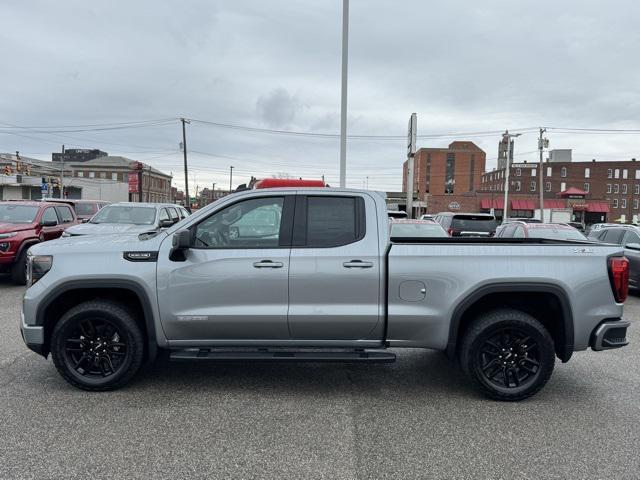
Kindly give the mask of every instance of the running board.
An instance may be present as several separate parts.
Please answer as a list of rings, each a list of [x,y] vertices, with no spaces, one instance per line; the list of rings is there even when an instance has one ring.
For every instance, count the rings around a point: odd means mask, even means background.
[[[305,351],[277,350],[237,351],[206,349],[191,349],[170,350],[170,360],[177,361],[209,360],[220,361],[257,361],[330,362],[393,362],[397,359],[394,353],[384,351],[368,350],[336,351]]]

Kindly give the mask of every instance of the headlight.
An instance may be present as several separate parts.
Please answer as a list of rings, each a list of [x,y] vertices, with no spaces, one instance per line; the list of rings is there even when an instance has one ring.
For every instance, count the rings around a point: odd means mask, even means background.
[[[52,266],[52,256],[38,255],[27,254],[27,272],[26,270],[27,288],[34,284],[50,270]]]
[[[10,232],[8,233],[0,233],[0,239],[12,238],[13,237],[17,235],[17,232]]]

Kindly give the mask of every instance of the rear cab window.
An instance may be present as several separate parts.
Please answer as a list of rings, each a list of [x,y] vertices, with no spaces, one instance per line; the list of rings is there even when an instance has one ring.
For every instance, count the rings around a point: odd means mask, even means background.
[[[354,196],[335,196],[331,195],[315,196],[300,196],[296,201],[296,215],[293,238],[293,246],[305,246],[315,248],[337,247],[357,242],[364,237],[366,228],[364,201],[362,197]]]
[[[454,215],[451,225],[451,228],[457,231],[464,232],[462,231],[475,232],[490,233],[496,231],[496,222],[494,218],[489,216],[471,215]]]

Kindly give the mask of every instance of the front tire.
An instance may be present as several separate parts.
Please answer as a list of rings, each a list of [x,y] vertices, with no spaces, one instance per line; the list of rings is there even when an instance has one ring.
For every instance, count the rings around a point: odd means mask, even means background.
[[[52,332],[51,351],[53,361],[58,371],[67,382],[80,389],[92,391],[101,391],[117,389],[125,385],[139,370],[143,360],[144,350],[144,341],[140,328],[129,311],[116,302],[101,300],[95,300],[83,303],[72,308],[63,315]]]
[[[466,331],[461,345],[460,358],[462,369],[485,395],[493,399],[505,401],[517,401],[530,397],[543,388],[552,374],[555,362],[554,342],[546,328],[532,316],[514,309],[499,309],[479,316]]]

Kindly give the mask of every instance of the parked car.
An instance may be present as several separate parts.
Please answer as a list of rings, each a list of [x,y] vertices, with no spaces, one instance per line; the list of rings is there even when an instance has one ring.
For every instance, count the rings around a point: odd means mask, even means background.
[[[103,208],[87,222],[66,229],[63,236],[94,235],[123,234],[138,234],[155,231],[169,227],[189,215],[182,207],[172,204],[138,203],[123,202],[111,204]]]
[[[390,236],[395,239],[398,238],[416,238],[449,237],[448,233],[444,230],[440,224],[432,220],[393,219],[390,219]]]
[[[595,223],[597,224],[592,224],[588,229],[587,236],[591,238],[591,237],[596,235],[602,230],[600,229],[611,227],[616,227],[620,226],[620,224],[608,223]]]
[[[585,225],[580,222],[568,222],[567,225],[568,225],[583,233],[585,233]]]
[[[623,247],[625,256],[630,261],[629,280],[629,286],[635,290],[640,289],[640,227],[633,225],[624,225],[610,224],[601,227],[592,235],[588,238],[604,243],[618,245]]]
[[[619,246],[552,241],[528,238],[516,243],[500,238],[412,239],[390,241],[385,199],[373,192],[347,189],[282,189],[241,191],[211,204],[179,223],[153,236],[69,237],[31,247],[28,262],[29,286],[24,295],[21,323],[22,336],[28,347],[46,357],[50,354],[61,376],[73,386],[91,391],[119,388],[131,380],[144,362],[151,360],[163,349],[171,360],[359,361],[364,362],[394,361],[396,353],[386,348],[426,348],[444,351],[458,360],[471,380],[485,394],[498,400],[519,400],[535,394],[546,384],[556,364],[556,356],[566,363],[575,351],[591,348],[596,351],[625,346],[628,323],[622,319],[627,287],[628,262]]]
[[[27,201],[2,201],[0,205],[0,271],[10,271],[12,281],[17,284],[26,284],[26,258],[29,247],[40,242],[57,238],[61,235],[64,229],[77,223],[77,218],[70,206],[47,202]]]
[[[494,216],[490,214],[478,213],[463,213],[441,212],[436,215],[435,220],[442,225],[451,237],[464,236],[466,237],[471,236],[486,237],[493,236],[497,227],[496,221]]]
[[[71,199],[63,199],[48,198],[43,200],[43,201],[63,203],[71,205],[75,212],[78,219],[82,222],[86,222],[96,214],[103,207],[110,204],[110,202],[99,200]]]
[[[513,217],[515,218],[511,218],[507,219],[507,222],[512,221],[519,221],[527,223],[541,223],[540,219],[527,217]]]
[[[431,214],[424,214],[419,218],[422,220],[434,220],[435,222],[435,215]]]
[[[388,210],[386,215],[390,218],[408,218],[408,216],[407,212],[398,210]]]
[[[566,224],[542,223],[528,223],[516,221],[508,223],[496,233],[496,238],[538,238],[558,240],[587,241],[586,237],[576,229]]]

